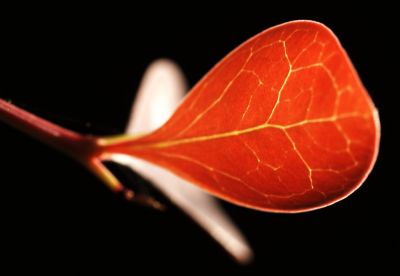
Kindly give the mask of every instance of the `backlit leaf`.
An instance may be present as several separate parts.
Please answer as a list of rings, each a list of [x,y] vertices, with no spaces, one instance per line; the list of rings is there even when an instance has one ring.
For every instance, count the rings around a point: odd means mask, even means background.
[[[315,209],[331,204],[347,196],[361,185],[373,166],[377,155],[380,131],[377,112],[350,61],[334,34],[322,24],[308,21],[294,21],[271,28],[248,40],[233,51],[214,67],[191,91],[168,122],[156,131],[142,137],[118,140],[106,139],[100,140],[105,152],[132,155],[162,166],[219,197],[237,204],[257,209],[276,212],[297,212]]]

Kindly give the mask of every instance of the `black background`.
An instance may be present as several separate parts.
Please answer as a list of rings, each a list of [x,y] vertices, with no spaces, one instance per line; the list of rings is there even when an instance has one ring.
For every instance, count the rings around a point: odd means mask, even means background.
[[[147,65],[156,58],[169,57],[181,65],[191,85],[195,84],[216,62],[244,40],[268,27],[294,19],[310,19],[323,22],[335,32],[348,52],[380,112],[382,127],[381,151],[375,168],[363,186],[349,198],[328,208],[308,213],[295,215],[281,215],[258,212],[222,203],[246,235],[255,250],[256,259],[250,266],[240,267],[213,241],[178,210],[169,205],[167,212],[159,212],[126,202],[112,193],[98,180],[77,163],[5,125],[0,124],[1,138],[1,240],[2,262],[14,270],[25,269],[50,270],[56,274],[66,270],[121,268],[134,273],[141,267],[152,273],[160,268],[164,271],[190,271],[202,269],[213,271],[218,268],[228,271],[268,271],[278,268],[281,272],[304,269],[324,274],[335,269],[342,271],[350,266],[357,268],[374,266],[383,269],[391,267],[394,255],[388,250],[398,250],[398,236],[394,225],[396,206],[395,197],[398,180],[391,177],[396,165],[389,157],[395,148],[393,131],[396,127],[398,117],[391,108],[395,105],[396,49],[394,19],[390,14],[392,7],[362,7],[351,9],[343,4],[313,6],[313,10],[306,6],[293,7],[288,3],[276,7],[266,3],[262,6],[248,2],[219,8],[204,4],[182,4],[180,11],[164,6],[120,8],[123,12],[114,11],[106,7],[75,8],[39,6],[2,12],[9,16],[2,17],[2,82],[0,96],[43,117],[80,132],[103,135],[120,133],[124,128],[138,84]],[[136,176],[133,181],[140,184],[146,184]]]

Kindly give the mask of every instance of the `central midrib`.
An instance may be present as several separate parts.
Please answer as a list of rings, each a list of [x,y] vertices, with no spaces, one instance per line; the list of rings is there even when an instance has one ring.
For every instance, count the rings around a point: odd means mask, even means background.
[[[303,126],[307,124],[333,122],[339,119],[349,118],[354,117],[363,117],[363,115],[358,113],[349,113],[338,116],[334,116],[316,119],[304,120],[296,123],[285,125],[274,124],[266,123],[262,124],[252,127],[244,129],[236,130],[220,133],[205,135],[191,137],[172,140],[168,140],[159,142],[144,144],[137,145],[133,146],[134,149],[153,148],[163,148],[170,147],[178,145],[198,142],[202,142],[212,140],[224,138],[237,136],[268,128],[279,129],[285,131],[288,129]]]

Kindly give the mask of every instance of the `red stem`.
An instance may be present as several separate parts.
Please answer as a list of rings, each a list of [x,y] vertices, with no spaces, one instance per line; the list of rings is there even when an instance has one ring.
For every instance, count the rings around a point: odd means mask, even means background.
[[[55,148],[76,159],[82,163],[105,183],[108,187],[117,192],[125,191],[124,188],[114,176],[102,163],[103,151],[98,142],[99,138],[90,136],[85,136],[62,127],[50,122],[1,99],[0,100],[0,120],[37,139]]]
[[[0,98],[0,120],[33,137],[65,153],[74,157],[83,157],[93,151],[93,138],[87,136],[83,136],[78,133],[71,131],[48,121],[20,108]]]

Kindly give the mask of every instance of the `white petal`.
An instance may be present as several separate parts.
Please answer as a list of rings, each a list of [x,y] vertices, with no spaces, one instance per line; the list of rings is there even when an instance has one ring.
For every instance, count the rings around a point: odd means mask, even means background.
[[[222,209],[214,198],[193,185],[180,178],[168,171],[162,168],[142,160],[134,158],[130,156],[120,154],[116,154],[111,157],[111,161],[126,165],[149,181],[178,207],[179,207],[195,221],[229,252],[239,263],[248,263],[252,258],[253,253],[247,242],[239,230],[233,223]]]
[[[168,198],[185,212],[205,230],[217,241],[237,260],[241,263],[246,263],[252,259],[253,254],[250,247],[238,229],[223,210],[215,199],[198,188],[166,170],[142,160],[125,155],[113,155],[110,160],[129,166],[133,170],[149,181]],[[177,65],[171,61],[165,60],[159,60],[150,65],[146,72],[138,92],[137,98],[134,104],[126,132],[132,134],[147,132],[151,131],[163,125],[172,114],[183,97],[187,89],[184,77]]]
[[[135,134],[152,131],[161,126],[166,122],[173,113],[187,91],[187,87],[185,79],[182,73],[176,64],[171,61],[164,59],[153,62],[147,69],[141,83],[131,112],[131,116],[125,133]]]

